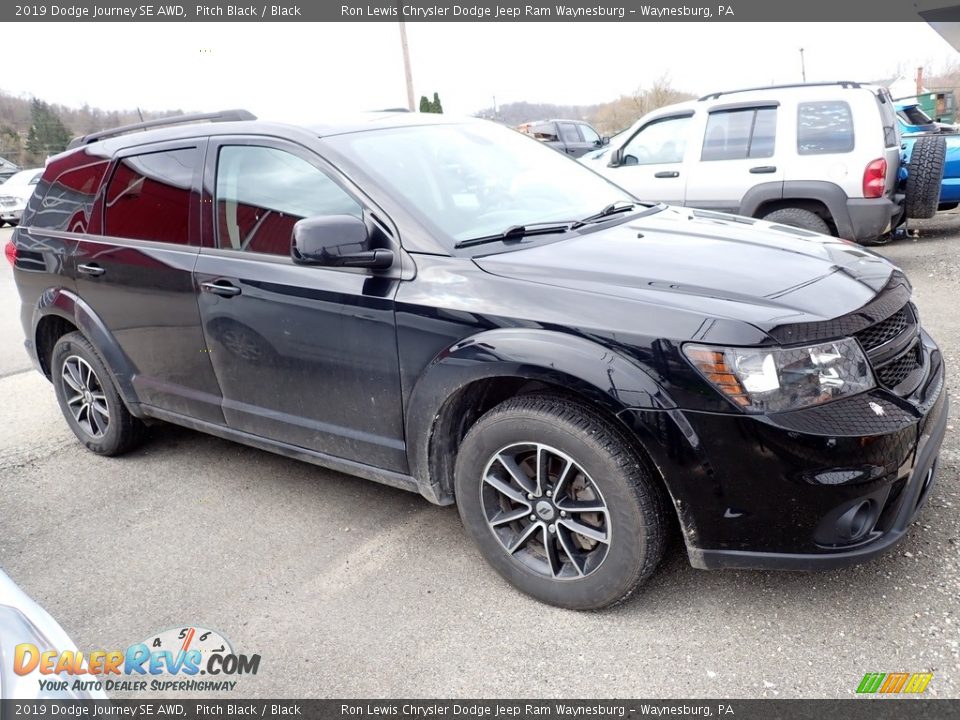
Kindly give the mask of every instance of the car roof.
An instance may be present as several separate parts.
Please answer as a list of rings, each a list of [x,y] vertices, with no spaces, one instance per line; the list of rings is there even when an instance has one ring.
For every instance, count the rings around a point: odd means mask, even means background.
[[[405,127],[446,125],[489,122],[478,118],[391,110],[355,113],[342,115],[322,123],[297,124],[250,119],[245,119],[208,122],[197,122],[139,129],[134,126],[119,129],[116,135],[105,135],[101,137],[77,138],[63,155],[86,149],[91,154],[106,156],[127,148],[167,141],[209,136],[238,134],[319,138],[356,132]]]

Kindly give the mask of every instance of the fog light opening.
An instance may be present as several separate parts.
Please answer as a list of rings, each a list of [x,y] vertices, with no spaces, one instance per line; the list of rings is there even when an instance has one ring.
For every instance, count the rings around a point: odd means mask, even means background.
[[[876,521],[875,504],[872,500],[864,500],[846,511],[838,520],[836,525],[837,535],[848,541],[856,541],[861,539],[869,533]]]

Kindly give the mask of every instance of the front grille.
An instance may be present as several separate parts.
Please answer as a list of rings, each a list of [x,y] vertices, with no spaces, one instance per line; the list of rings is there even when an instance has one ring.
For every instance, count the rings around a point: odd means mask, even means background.
[[[890,317],[857,333],[856,337],[867,352],[895,338],[907,329],[912,320],[908,311],[908,306],[904,306]]]
[[[908,303],[885,319],[860,331],[855,334],[868,356],[879,384],[902,395],[908,395],[915,387],[915,383],[909,383],[910,387],[904,387],[905,381],[915,376],[916,371],[924,366],[921,345],[916,337],[918,318],[912,305]],[[891,348],[900,348],[893,357],[890,357]]]
[[[876,369],[877,378],[880,383],[888,388],[895,388],[910,376],[910,374],[922,366],[919,354],[919,345],[914,345],[907,353]]]

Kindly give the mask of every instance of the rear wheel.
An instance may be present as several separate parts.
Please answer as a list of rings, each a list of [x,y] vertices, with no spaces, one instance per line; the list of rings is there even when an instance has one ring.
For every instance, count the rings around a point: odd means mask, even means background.
[[[937,213],[944,169],[946,146],[945,137],[938,135],[917,137],[912,148],[905,188],[905,205],[907,217],[915,219],[930,219]]]
[[[777,210],[765,215],[762,219],[768,222],[795,227],[826,235],[831,235],[830,228],[826,221],[814,212],[801,208],[788,207]]]
[[[664,495],[641,456],[614,422],[574,400],[554,395],[530,395],[510,399],[488,412],[471,428],[460,447],[456,465],[456,499],[465,528],[490,564],[515,587],[544,602],[572,609],[598,609],[624,600],[652,573],[662,556],[666,531]]]
[[[94,453],[109,456],[121,454],[131,449],[141,441],[145,429],[142,423],[130,414],[119,395],[109,372],[94,348],[80,332],[72,332],[61,337],[54,346],[51,362],[51,372],[57,401],[68,424],[79,440]]]

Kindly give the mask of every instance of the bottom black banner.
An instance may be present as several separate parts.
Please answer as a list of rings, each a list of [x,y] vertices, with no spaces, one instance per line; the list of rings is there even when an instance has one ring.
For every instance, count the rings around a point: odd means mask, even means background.
[[[833,718],[845,720],[945,720],[960,719],[960,700],[943,700],[889,697],[842,700],[456,700],[149,700],[86,701],[4,700],[0,703],[0,719],[29,718],[36,720],[84,718],[175,718],[194,720],[216,717],[269,718],[319,718],[325,720],[384,718],[461,719],[488,718],[494,720],[507,719],[560,718],[602,720],[617,718],[671,718],[675,720],[710,718],[737,720],[818,720]]]

